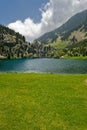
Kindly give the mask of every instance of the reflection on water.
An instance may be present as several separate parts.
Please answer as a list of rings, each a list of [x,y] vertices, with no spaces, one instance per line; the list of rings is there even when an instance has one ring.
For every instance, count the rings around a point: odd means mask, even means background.
[[[22,59],[6,60],[1,60],[0,63],[0,72],[35,72],[50,73],[65,73],[69,74],[72,73],[70,74],[74,73],[76,74],[76,73],[80,74],[81,73],[86,74],[87,72],[87,60],[78,60],[62,59],[50,59],[44,58],[42,59]]]

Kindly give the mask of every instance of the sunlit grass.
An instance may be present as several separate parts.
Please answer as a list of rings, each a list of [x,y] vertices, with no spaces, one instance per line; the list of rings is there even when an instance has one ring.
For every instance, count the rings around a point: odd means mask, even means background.
[[[83,55],[79,56],[71,56],[73,57],[65,55],[63,58],[66,59],[70,59],[83,60],[87,60],[87,56],[81,56]]]
[[[22,74],[12,73],[1,73],[0,76],[0,130],[86,130],[87,128],[87,79],[87,75],[66,75],[46,74]]]

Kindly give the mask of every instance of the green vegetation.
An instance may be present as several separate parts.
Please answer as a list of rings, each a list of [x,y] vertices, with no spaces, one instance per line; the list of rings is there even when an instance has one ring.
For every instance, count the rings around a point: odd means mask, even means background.
[[[83,57],[83,60],[86,56],[87,58],[87,39],[84,40],[80,42],[77,42],[73,44],[67,46],[64,50],[65,54],[67,54],[67,56],[72,57],[78,57],[76,58],[81,57]]]
[[[81,60],[87,60],[87,56],[71,56],[73,57],[66,55],[60,58],[68,59]]]
[[[87,128],[87,75],[66,75],[46,74],[29,74],[5,73],[1,73],[0,76],[0,130],[86,130]]]
[[[63,41],[57,41],[55,42],[54,42],[48,45],[50,45],[53,49],[54,47],[54,51],[53,56],[55,58],[60,58],[65,55],[65,52],[63,50],[70,44],[66,41],[67,42]]]
[[[52,52],[53,55],[49,57],[59,58],[63,58],[76,59],[87,59],[87,39],[86,39],[84,40],[83,40],[79,42],[70,43],[69,41],[58,41],[45,45],[46,46],[50,46],[50,48],[51,52],[50,53]],[[48,48],[48,51],[46,52],[48,55],[49,50]]]

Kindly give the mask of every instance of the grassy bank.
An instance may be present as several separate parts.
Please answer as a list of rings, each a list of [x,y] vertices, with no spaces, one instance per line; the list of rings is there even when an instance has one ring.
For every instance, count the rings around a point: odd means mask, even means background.
[[[0,74],[0,130],[87,130],[87,75],[69,75],[41,74],[18,74],[14,73],[14,74],[10,73]]]
[[[69,59],[82,60],[87,60],[87,56],[76,56],[78,57],[72,56],[73,57],[67,56],[62,57],[65,59]]]

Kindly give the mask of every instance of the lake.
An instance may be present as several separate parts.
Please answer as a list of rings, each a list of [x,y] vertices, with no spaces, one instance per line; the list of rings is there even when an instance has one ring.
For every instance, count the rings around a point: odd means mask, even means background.
[[[87,74],[87,60],[79,60],[63,59],[52,59],[44,58],[38,59],[39,58],[35,59],[14,59],[10,60],[6,59],[4,60],[0,60],[0,72],[35,72],[48,73],[52,73],[67,74]]]

